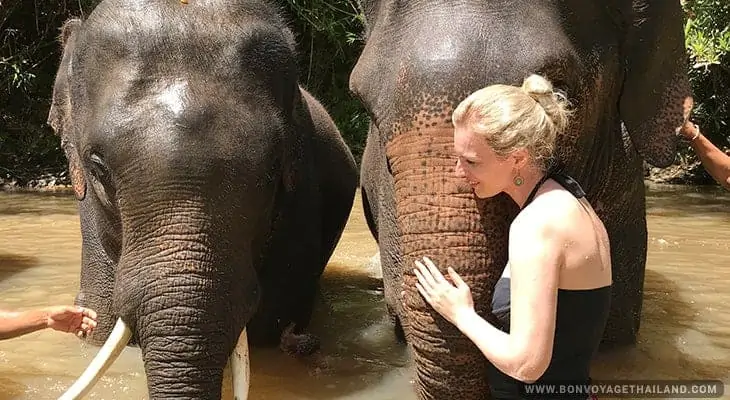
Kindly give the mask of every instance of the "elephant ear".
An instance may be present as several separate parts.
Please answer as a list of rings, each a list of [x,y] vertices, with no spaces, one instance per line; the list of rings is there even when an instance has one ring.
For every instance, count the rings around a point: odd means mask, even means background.
[[[83,169],[79,153],[75,146],[71,143],[62,139],[62,146],[66,155],[69,165],[69,172],[74,193],[79,202],[85,199],[87,187],[84,170]]]
[[[75,138],[72,119],[70,85],[71,61],[77,34],[82,24],[80,19],[72,19],[63,24],[59,40],[62,46],[62,56],[55,79],[52,97],[52,101],[47,121],[57,135],[61,137],[61,143],[69,163],[69,171],[75,196],[80,201],[84,199],[86,195],[87,186],[79,152],[73,142]]]
[[[688,78],[688,57],[685,49],[684,26],[684,15],[679,1],[665,0],[627,0],[622,11],[625,36],[623,47],[625,74],[619,108],[622,119],[634,145],[643,158],[654,166],[666,167],[672,164],[675,158],[678,139],[676,133],[679,128],[688,117],[693,105],[691,89]]]
[[[300,132],[293,133],[287,132],[286,136],[287,140],[284,141],[281,163],[281,182],[286,192],[290,193],[294,192],[296,185],[296,177],[298,166],[298,157],[296,152],[301,149],[301,143],[298,139],[297,135]]]
[[[292,118],[293,131],[287,133],[284,143],[282,158],[282,182],[287,192],[291,193],[296,189],[297,183],[297,176],[301,176],[305,161],[302,155],[307,144],[303,136],[310,136],[314,131],[314,124],[310,115],[306,101],[306,97],[302,93],[302,89],[298,88],[293,97],[291,112]]]

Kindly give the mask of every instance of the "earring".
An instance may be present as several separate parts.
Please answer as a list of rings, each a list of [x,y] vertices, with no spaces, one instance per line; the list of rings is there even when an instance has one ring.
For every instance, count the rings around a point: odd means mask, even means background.
[[[520,186],[524,183],[523,179],[518,172],[513,181],[516,186]]]

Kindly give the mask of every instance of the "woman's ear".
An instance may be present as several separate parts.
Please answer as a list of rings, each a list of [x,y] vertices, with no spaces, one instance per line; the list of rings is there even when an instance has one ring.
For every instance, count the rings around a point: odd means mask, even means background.
[[[524,169],[529,164],[530,160],[529,154],[527,150],[523,148],[521,148],[512,152],[508,158],[514,163],[514,168],[519,171]]]

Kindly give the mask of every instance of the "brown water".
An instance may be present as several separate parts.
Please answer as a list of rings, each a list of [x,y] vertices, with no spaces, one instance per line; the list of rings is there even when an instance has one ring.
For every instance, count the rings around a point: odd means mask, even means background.
[[[642,326],[638,345],[601,354],[594,364],[595,378],[670,379],[721,379],[730,384],[730,229],[729,194],[718,189],[652,186],[648,195],[649,247]],[[360,201],[357,197],[349,223],[323,279],[323,294],[318,301],[311,329],[323,338],[322,356],[315,365],[288,357],[277,350],[253,351],[251,399],[301,400],[412,399],[406,349],[396,342],[383,312],[382,289],[377,272],[367,263],[377,250],[364,221]],[[0,308],[18,310],[72,302],[78,287],[80,256],[80,232],[75,200],[69,195],[0,193]],[[0,342],[0,399],[56,399],[84,369],[98,349],[84,345],[73,336],[47,330]],[[139,348],[127,348],[94,389],[90,399],[146,399],[146,385]],[[726,397],[730,397],[730,386],[725,386]]]

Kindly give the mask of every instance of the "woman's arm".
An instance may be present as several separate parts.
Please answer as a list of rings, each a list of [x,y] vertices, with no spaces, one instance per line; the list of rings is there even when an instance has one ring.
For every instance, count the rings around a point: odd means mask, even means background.
[[[556,235],[547,225],[541,228],[523,223],[514,225],[510,232],[509,257],[511,279],[510,284],[511,294],[510,331],[509,335],[492,326],[479,317],[483,323],[479,322],[472,316],[456,323],[458,328],[474,342],[491,362],[504,373],[524,382],[533,382],[541,377],[551,361],[554,337],[561,254],[558,247],[553,242]]]
[[[510,234],[509,254],[511,273],[511,311],[510,334],[501,331],[479,316],[474,310],[469,288],[450,267],[448,272],[454,282],[455,286],[446,281],[433,263],[426,259],[424,263],[417,262],[418,289],[430,304],[474,342],[487,359],[504,373],[527,384],[540,378],[551,361],[555,327],[557,292],[562,255],[559,246],[555,245],[557,234],[547,225],[541,228],[520,223],[513,225]]]
[[[730,190],[730,156],[726,155],[701,133],[699,127],[691,122],[687,121],[683,126],[680,132],[683,136],[689,140],[691,146],[699,158],[703,166],[717,183],[726,189]]]
[[[10,339],[43,329],[48,328],[48,313],[42,310],[32,310],[30,311],[16,312],[0,311],[0,340]]]

